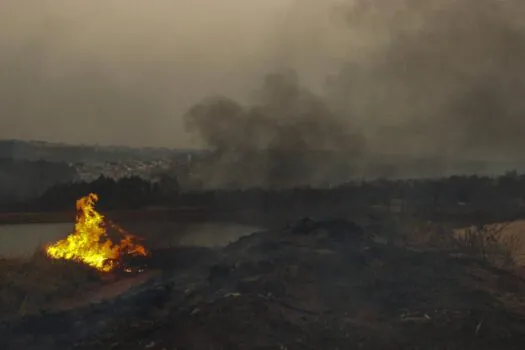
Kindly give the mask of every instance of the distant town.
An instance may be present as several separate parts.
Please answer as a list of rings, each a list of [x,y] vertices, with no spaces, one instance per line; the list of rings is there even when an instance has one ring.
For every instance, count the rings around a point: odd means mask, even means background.
[[[172,161],[168,159],[162,159],[160,160],[140,160],[118,161],[85,162],[73,163],[69,163],[70,166],[76,170],[79,180],[88,182],[96,180],[100,176],[108,177],[117,180],[125,177],[136,176],[148,180],[154,181],[159,174],[166,173],[171,168]]]
[[[0,140],[0,194],[5,199],[35,197],[56,184],[75,182],[90,182],[102,177],[117,180],[128,177],[137,177],[152,183],[164,181],[169,178],[169,183],[175,181],[182,190],[213,188],[291,187],[298,186],[329,187],[354,180],[373,179],[399,179],[438,178],[458,175],[497,176],[510,171],[525,172],[525,162],[503,162],[468,160],[458,160],[393,156],[352,155],[334,152],[312,152],[237,150],[226,153],[186,149],[140,148],[101,146],[71,145],[36,141]]]

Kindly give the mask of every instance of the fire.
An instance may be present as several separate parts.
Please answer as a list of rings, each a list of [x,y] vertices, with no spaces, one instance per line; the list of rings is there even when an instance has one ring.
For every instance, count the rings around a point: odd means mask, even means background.
[[[144,246],[134,243],[135,237],[126,232],[114,224],[111,224],[123,237],[118,244],[113,243],[107,234],[104,216],[97,212],[94,207],[99,198],[96,194],[90,193],[90,194],[77,200],[76,204],[77,212],[75,227],[75,231],[64,239],[46,247],[47,256],[54,259],[62,259],[78,261],[88,265],[101,271],[108,272],[115,268],[118,264],[119,258],[124,254],[146,256],[147,252]]]

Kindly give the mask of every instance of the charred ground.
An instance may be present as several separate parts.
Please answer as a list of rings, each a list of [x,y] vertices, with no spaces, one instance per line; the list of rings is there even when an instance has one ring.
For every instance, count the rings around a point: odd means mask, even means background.
[[[83,349],[107,348],[116,349],[272,349],[337,348],[388,349],[431,347],[437,349],[470,349],[519,348],[525,339],[525,311],[522,296],[525,284],[515,273],[497,268],[478,256],[468,255],[457,247],[442,248],[380,243],[369,230],[343,219],[317,220],[306,218],[280,229],[261,232],[242,239],[220,250],[192,248],[169,248],[154,251],[149,261],[149,275],[128,288],[115,287],[115,282],[101,279],[98,283],[107,289],[105,298],[97,299],[93,297],[71,304],[64,301],[25,315],[5,318],[0,327],[3,349],[51,349],[60,348]]]

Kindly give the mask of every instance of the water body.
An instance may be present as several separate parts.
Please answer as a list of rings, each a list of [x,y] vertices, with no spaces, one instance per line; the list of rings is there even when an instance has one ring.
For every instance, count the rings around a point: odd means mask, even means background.
[[[145,238],[148,246],[151,248],[163,246],[175,246],[179,245],[188,246],[219,247],[224,246],[242,237],[260,230],[260,228],[251,226],[237,224],[217,222],[184,224],[169,222],[153,223],[148,222],[144,223],[125,223],[121,225],[127,231]],[[54,242],[65,237],[74,230],[74,223],[47,223],[43,224],[32,224],[0,225],[0,257],[29,257],[36,251],[43,248],[47,243]]]
[[[31,224],[9,225],[0,225],[0,256],[5,257],[21,257],[30,256],[38,249],[47,243],[55,241],[64,237],[73,230],[73,223],[55,223],[47,224]]]

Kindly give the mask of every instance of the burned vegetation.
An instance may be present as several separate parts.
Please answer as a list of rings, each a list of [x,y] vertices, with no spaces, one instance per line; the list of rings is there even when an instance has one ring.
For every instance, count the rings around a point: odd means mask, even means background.
[[[86,288],[33,309],[4,317],[0,327],[1,341],[4,349],[53,349],[57,348],[84,349],[104,348],[129,349],[289,348],[334,348],[393,349],[426,347],[430,342],[437,349],[493,349],[499,346],[518,350],[525,339],[525,320],[521,298],[525,285],[517,273],[491,264],[477,252],[465,249],[450,235],[448,244],[427,241],[424,246],[408,239],[401,244],[399,235],[393,242],[385,244],[371,227],[363,226],[349,219],[327,219],[304,218],[280,228],[265,230],[243,238],[219,250],[186,247],[154,249],[143,273],[125,276],[115,272],[90,272],[77,263],[64,263],[45,272],[44,266],[57,264],[40,257],[40,272],[61,274],[62,278],[91,274],[94,278],[88,290],[86,282],[77,281],[77,288]],[[47,278],[46,284],[55,283],[59,278]],[[30,298],[42,287],[34,285]],[[63,285],[56,290],[66,293]]]

